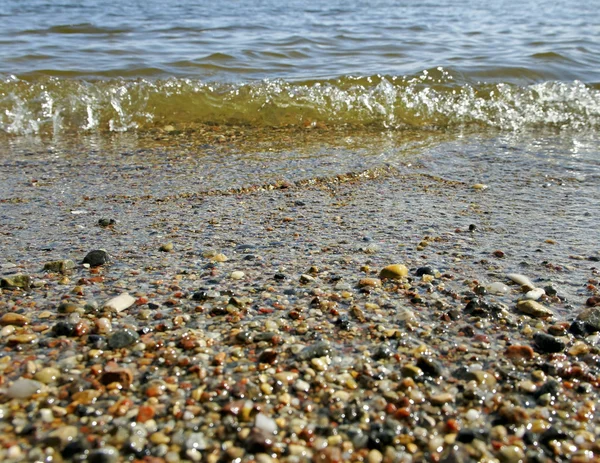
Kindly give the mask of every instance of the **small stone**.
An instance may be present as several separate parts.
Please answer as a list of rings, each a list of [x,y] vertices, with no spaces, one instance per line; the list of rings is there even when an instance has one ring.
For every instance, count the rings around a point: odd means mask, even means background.
[[[549,318],[554,315],[552,311],[541,304],[535,301],[531,300],[522,300],[517,303],[517,310],[523,313],[531,316],[535,318]]]
[[[471,188],[474,190],[478,191],[482,191],[487,189],[488,187],[487,185],[480,183],[475,183],[477,184],[473,184]]]
[[[104,304],[104,308],[119,313],[125,310],[130,307],[135,303],[136,299],[127,293],[123,293],[118,296],[111,299]]]
[[[454,401],[454,397],[452,394],[448,393],[438,393],[440,394],[435,394],[429,397],[430,402],[434,405],[441,405],[452,402]]]
[[[0,319],[0,325],[5,326],[9,325],[16,326],[24,326],[30,323],[29,318],[21,314],[14,313],[10,312],[11,313],[5,313]]]
[[[69,301],[62,301],[57,308],[57,312],[63,314],[69,314],[73,313],[78,312],[79,308],[79,305],[73,302]]]
[[[533,284],[529,278],[521,274],[511,273],[506,275],[508,276],[507,277],[514,282],[527,289],[527,290],[531,290],[535,289],[535,285]]]
[[[376,287],[380,287],[382,283],[380,279],[376,278],[371,278],[367,277],[359,280],[358,285],[360,288],[369,287],[373,288]]]
[[[520,359],[527,360],[533,359],[534,355],[534,351],[530,346],[520,345],[512,345],[505,350],[505,354],[508,358],[512,360],[516,360]]]
[[[367,456],[367,463],[382,463],[383,459],[383,455],[380,451],[376,449],[371,449],[373,450],[370,450]]]
[[[415,275],[418,276],[425,276],[423,275],[435,276],[435,271],[432,267],[428,266],[423,266],[425,267],[420,267],[415,271]]]
[[[167,242],[169,243],[165,243],[160,246],[159,249],[162,252],[169,252],[173,251],[174,247],[174,244],[171,242]]]
[[[9,336],[6,340],[7,344],[11,345],[22,344],[29,344],[35,342],[37,339],[37,335],[30,333],[28,334],[21,334],[13,335]]]
[[[31,284],[31,276],[24,274],[17,274],[13,275],[7,276],[0,280],[0,287],[7,288],[16,288],[29,289]]]
[[[536,346],[541,352],[546,353],[556,353],[561,352],[565,350],[566,346],[565,342],[551,335],[544,333],[536,333],[533,338]]]
[[[315,280],[315,278],[310,275],[304,274],[302,274],[299,279],[300,283],[305,284],[316,281]]]
[[[110,227],[116,224],[116,220],[112,218],[102,218],[98,220],[98,225],[101,227],[105,228]]]
[[[545,295],[545,293],[544,289],[540,288],[534,288],[526,293],[523,298],[523,300],[532,300],[536,301],[540,299],[541,297]]]
[[[125,329],[114,332],[109,338],[108,341],[108,346],[112,349],[118,349],[129,346],[133,344],[138,340],[139,336],[138,334],[128,329]]]
[[[107,369],[100,375],[99,379],[100,383],[104,385],[108,385],[113,383],[117,383],[121,384],[125,388],[129,388],[133,380],[133,375],[130,370],[124,368],[120,368],[116,367],[114,368]]]
[[[595,307],[600,305],[600,296],[592,296],[586,300],[586,305],[590,307]]]
[[[329,343],[325,341],[321,341],[306,347],[299,352],[296,357],[300,360],[306,360],[318,357],[323,357],[331,354],[331,347]]]
[[[10,398],[23,399],[28,398],[42,390],[43,386],[41,382],[29,379],[21,378],[12,383],[6,391],[6,395]]]
[[[218,254],[214,254],[210,259],[216,262],[224,262],[228,260],[227,256],[221,253],[216,253]]]
[[[520,463],[526,461],[525,454],[522,448],[516,445],[506,445],[501,448],[498,456],[501,463]]]
[[[255,418],[255,426],[264,432],[268,434],[277,434],[277,425],[274,419],[269,417],[262,413],[258,413]]]
[[[93,250],[88,253],[83,260],[83,264],[89,264],[90,267],[96,267],[101,266],[107,264],[110,260],[108,253],[104,250]]]
[[[381,271],[379,275],[381,279],[400,279],[404,278],[408,276],[408,269],[405,265],[399,264],[395,264],[384,267]]]
[[[507,294],[509,290],[508,286],[503,283],[499,282],[494,282],[487,285],[486,284],[486,288],[490,294],[498,295],[502,295]]]
[[[60,376],[60,372],[57,368],[51,367],[45,367],[38,371],[34,376],[35,380],[39,381],[44,384],[49,384],[57,380]]]
[[[230,274],[230,278],[234,280],[241,280],[243,277],[244,279],[245,274],[243,271],[234,271]]]
[[[49,437],[58,438],[62,444],[66,445],[76,439],[79,433],[77,427],[70,425],[63,425],[54,430],[49,433]]]
[[[64,274],[68,272],[75,268],[75,264],[72,260],[66,259],[64,260],[60,260],[48,262],[44,265],[44,270],[52,272]]]
[[[87,459],[87,463],[118,463],[119,459],[119,453],[117,449],[110,446],[106,446],[101,448],[97,449],[91,451]]]
[[[585,327],[588,331],[595,332],[600,331],[600,307],[592,307],[582,311],[577,317],[577,321],[578,320],[585,323]]]

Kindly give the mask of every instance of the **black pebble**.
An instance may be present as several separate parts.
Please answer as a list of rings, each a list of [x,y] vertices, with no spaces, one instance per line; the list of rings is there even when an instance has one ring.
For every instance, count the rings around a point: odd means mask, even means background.
[[[558,339],[551,335],[544,333],[536,333],[533,337],[535,345],[540,352],[547,353],[555,353],[562,352],[566,348],[566,344],[562,340]]]
[[[76,331],[75,324],[70,322],[60,321],[53,326],[52,331],[55,336],[74,336]]]
[[[93,250],[88,253],[85,257],[83,261],[84,264],[88,264],[93,267],[101,266],[109,262],[110,258],[107,252],[103,250]]]

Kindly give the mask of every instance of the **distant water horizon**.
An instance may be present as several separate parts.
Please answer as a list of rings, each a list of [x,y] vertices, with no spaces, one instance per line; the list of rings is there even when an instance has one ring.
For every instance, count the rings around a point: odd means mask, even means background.
[[[483,127],[504,130],[542,128],[595,131],[600,125],[600,29],[595,21],[600,1],[578,2],[560,1],[550,5],[535,0],[487,2],[448,1],[414,2],[386,0],[363,2],[336,0],[319,5],[296,1],[281,3],[273,0],[228,2],[156,1],[84,1],[6,0],[0,7],[3,26],[0,35],[0,133],[11,135],[100,131],[135,131],[198,123],[269,127],[322,125],[398,129]]]

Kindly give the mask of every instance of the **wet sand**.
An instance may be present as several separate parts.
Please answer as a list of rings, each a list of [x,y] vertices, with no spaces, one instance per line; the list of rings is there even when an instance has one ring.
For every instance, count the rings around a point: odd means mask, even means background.
[[[36,154],[6,161],[1,203],[0,272],[4,280],[0,301],[2,327],[0,457],[5,461],[260,461],[508,461],[593,461],[598,453],[598,337],[595,333],[599,251],[587,234],[598,207],[575,180],[550,178],[538,183],[535,172],[494,177],[476,162],[436,176],[422,163],[389,163],[351,173],[286,179],[230,188],[201,188],[193,180],[202,173],[202,163],[144,151],[85,163],[64,155],[49,163]],[[105,249],[111,260],[97,267],[82,263],[89,251]],[[541,288],[537,305],[517,302]],[[121,307],[111,299],[125,293],[131,296]],[[68,262],[44,270],[44,265],[61,259]],[[531,281],[516,283],[514,274],[525,275]],[[380,272],[397,263],[396,273]]]

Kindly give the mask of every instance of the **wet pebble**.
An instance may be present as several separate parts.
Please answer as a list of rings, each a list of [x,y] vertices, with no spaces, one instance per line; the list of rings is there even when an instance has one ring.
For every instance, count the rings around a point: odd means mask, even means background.
[[[592,332],[600,331],[600,307],[592,307],[582,311],[577,317],[577,319],[585,324],[589,331],[594,331]]]
[[[16,288],[29,289],[31,285],[31,281],[32,281],[30,276],[25,274],[17,274],[13,275],[7,276],[0,279],[0,287],[9,288]]]
[[[6,392],[7,397],[11,398],[22,399],[28,398],[42,390],[43,385],[41,382],[25,378],[21,378],[13,382],[8,388]]]
[[[522,300],[517,303],[517,310],[522,313],[529,315],[535,318],[549,318],[554,315],[552,311],[541,304],[535,301],[531,300]]]
[[[533,338],[535,345],[541,352],[546,353],[556,353],[561,352],[565,350],[566,346],[565,342],[551,335],[544,333],[536,333]]]
[[[30,323],[30,319],[22,314],[12,313],[5,313],[0,319],[0,325],[5,326],[9,325],[18,326],[24,326]]]
[[[108,339],[108,346],[112,349],[118,349],[129,346],[135,343],[139,338],[138,334],[128,329],[122,329],[114,332]]]
[[[89,264],[90,267],[95,267],[102,266],[108,263],[110,260],[109,254],[104,250],[93,250],[86,255],[83,260],[83,264]]]
[[[408,269],[405,265],[401,264],[395,264],[384,267],[380,272],[379,277],[382,279],[400,279],[405,278],[408,274]]]

